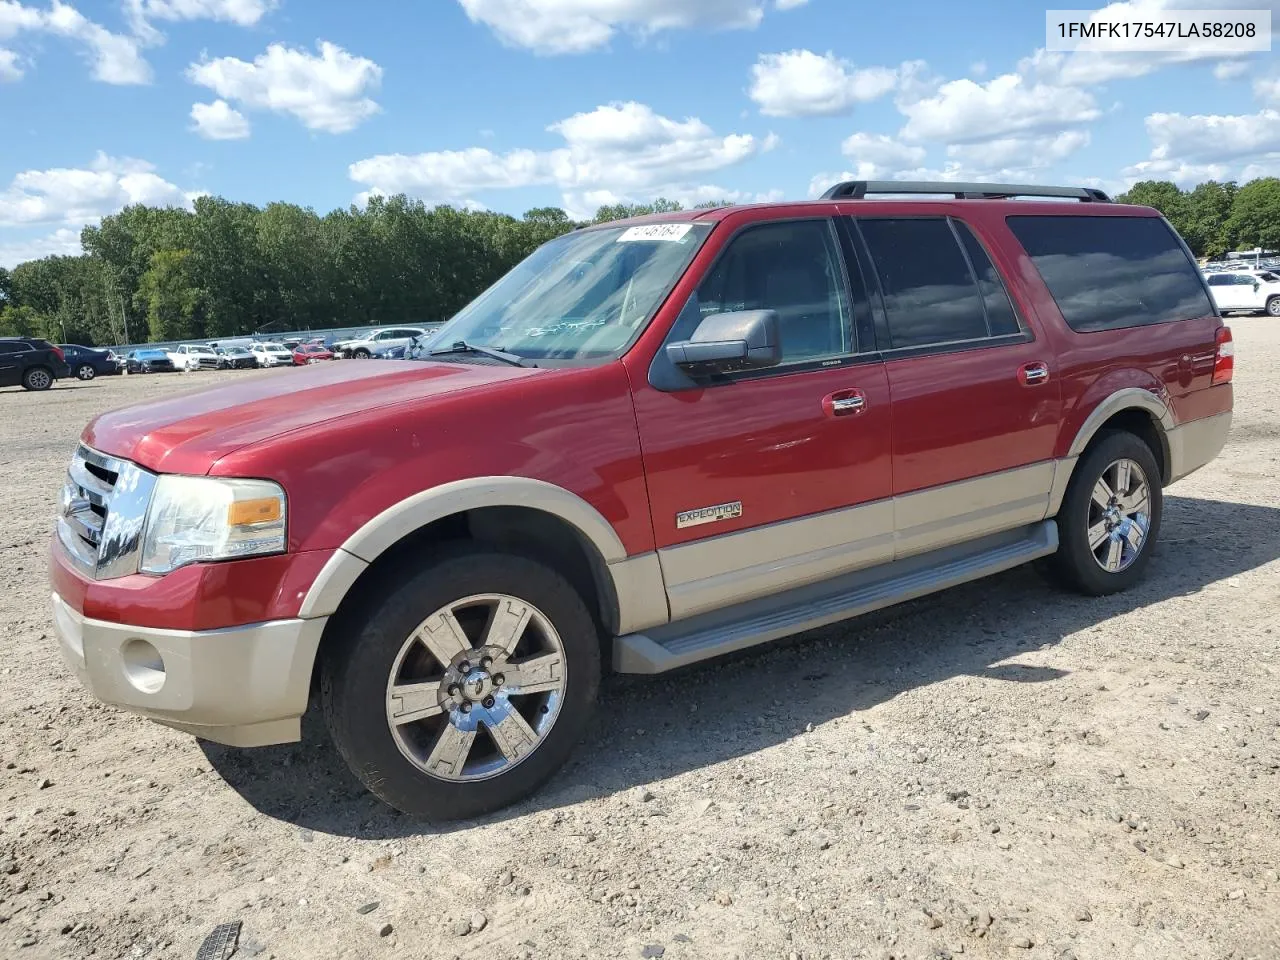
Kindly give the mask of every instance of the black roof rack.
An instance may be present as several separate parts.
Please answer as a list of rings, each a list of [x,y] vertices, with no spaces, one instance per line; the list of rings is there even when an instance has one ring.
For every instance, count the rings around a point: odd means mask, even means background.
[[[1006,199],[1016,197],[1049,197],[1079,200],[1083,202],[1112,202],[1106,193],[1098,189],[1083,187],[1063,187],[989,183],[934,181],[844,181],[833,186],[822,195],[822,199],[862,199],[872,194],[950,194],[956,199]]]

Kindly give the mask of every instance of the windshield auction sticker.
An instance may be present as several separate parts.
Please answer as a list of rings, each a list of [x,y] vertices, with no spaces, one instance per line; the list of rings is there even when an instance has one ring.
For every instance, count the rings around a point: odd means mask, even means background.
[[[631,227],[624,231],[618,238],[618,242],[655,241],[680,241],[691,231],[692,225],[688,223],[663,223]]]
[[[1096,53],[1187,52],[1212,55],[1272,51],[1271,32],[1272,11],[1268,9],[1231,10],[1173,10],[1133,4],[1114,4],[1102,10],[1047,10],[1047,51],[1083,51]]]

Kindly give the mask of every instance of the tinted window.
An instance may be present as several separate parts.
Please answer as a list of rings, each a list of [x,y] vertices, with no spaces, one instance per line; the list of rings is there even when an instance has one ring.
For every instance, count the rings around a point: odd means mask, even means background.
[[[0,354],[9,353],[16,353],[20,349],[17,345],[10,343],[0,342]]]
[[[1232,278],[1228,275],[1222,274],[1216,274],[1208,277],[1208,284],[1211,286],[1224,286],[1228,285],[1232,282]]]
[[[844,283],[842,262],[829,220],[772,223],[749,228],[736,237],[703,280],[695,294],[698,312],[690,315],[693,320],[716,313],[745,310],[768,309],[777,312],[784,363],[832,358],[852,353],[852,317]]]
[[[1078,331],[1114,329],[1211,315],[1215,312],[1203,287],[1200,275],[1175,235],[1161,219],[1149,217],[1017,216],[1008,218],[1009,226],[1032,258],[1069,326]]]
[[[977,279],[985,308],[989,334],[994,337],[1020,333],[1021,329],[1006,289],[997,271],[981,243],[968,226],[961,221],[952,220],[956,230],[962,241]]]
[[[1255,283],[1255,279],[1250,275],[1238,275],[1235,279],[1236,285],[1251,286]]]
[[[889,328],[890,346],[894,349],[985,338],[989,334],[984,307],[976,282],[948,221],[940,218],[896,219],[859,219],[858,224],[865,239],[880,283]]]

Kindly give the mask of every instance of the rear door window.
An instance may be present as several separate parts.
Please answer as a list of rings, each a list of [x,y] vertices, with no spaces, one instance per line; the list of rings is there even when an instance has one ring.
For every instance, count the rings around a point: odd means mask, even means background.
[[[871,267],[878,280],[888,328],[889,350],[978,341],[1018,333],[1020,329],[1001,280],[980,242],[964,225],[943,217],[887,218],[859,218],[855,221],[870,255]]]
[[[1208,316],[1215,314],[1196,265],[1169,226],[1159,217],[1068,216],[1010,216],[1007,224],[1034,262],[1068,325],[1079,333],[1131,327]]]

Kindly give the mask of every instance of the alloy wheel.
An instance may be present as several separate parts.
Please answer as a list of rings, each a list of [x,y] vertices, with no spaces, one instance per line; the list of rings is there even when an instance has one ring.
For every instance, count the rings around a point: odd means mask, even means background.
[[[1136,561],[1145,546],[1150,525],[1151,497],[1149,482],[1141,466],[1133,460],[1125,458],[1113,462],[1104,470],[1094,486],[1089,507],[1087,539],[1090,550],[1099,566],[1108,573],[1117,573],[1126,569]]]
[[[83,381],[93,380],[97,373],[91,365],[85,364],[79,367],[77,371],[77,378]]]
[[[532,604],[506,594],[480,594],[449,603],[426,618],[404,642],[394,662],[386,690],[386,718],[397,747],[405,758],[430,776],[449,781],[477,781],[503,774],[533,753],[549,733],[559,714],[567,680],[566,657],[562,640],[548,618]]]

